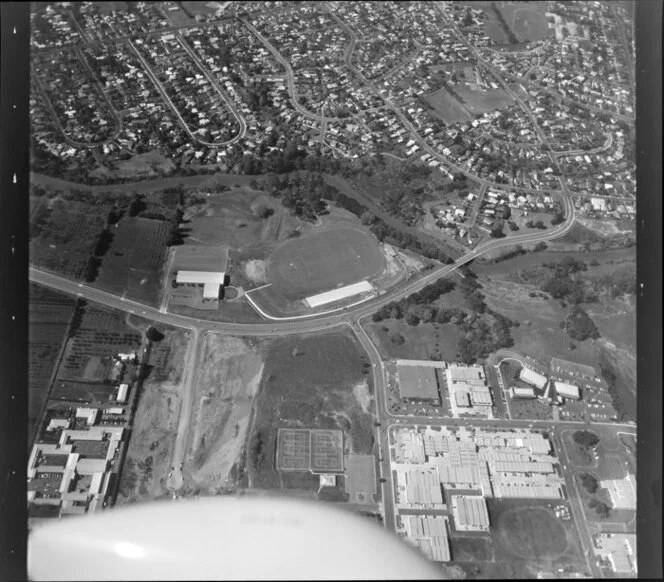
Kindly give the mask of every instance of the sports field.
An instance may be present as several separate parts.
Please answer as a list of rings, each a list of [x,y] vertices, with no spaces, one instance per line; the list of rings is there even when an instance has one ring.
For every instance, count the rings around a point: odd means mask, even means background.
[[[439,90],[424,97],[433,108],[438,117],[449,124],[471,120],[472,116],[468,110],[451,94],[444,88]]]
[[[519,42],[531,42],[546,38],[549,32],[546,14],[546,2],[509,3],[500,3],[498,8],[506,25]],[[498,44],[511,44],[506,32],[491,8],[485,9],[487,19],[485,26],[486,32],[493,41]]]
[[[333,289],[341,285],[347,285],[379,274],[385,267],[385,258],[375,238],[370,234],[361,230],[346,227],[313,234],[284,242],[269,256],[267,268],[268,279],[276,291],[292,301]]]
[[[279,429],[278,434],[277,469],[284,471],[305,471],[309,469],[310,459],[310,431],[306,429]]]
[[[311,469],[314,473],[329,472],[337,472],[343,470],[343,433],[339,430],[313,430],[311,433]]]
[[[525,577],[532,577],[540,570],[554,572],[561,568],[574,571],[583,572],[588,568],[583,557],[581,544],[573,520],[563,520],[555,517],[554,506],[564,503],[560,500],[553,501],[514,499],[488,499],[487,503],[492,523],[490,532],[494,545],[496,562],[526,565],[531,572]]]
[[[277,469],[283,471],[310,471],[315,473],[328,472],[339,472],[343,470],[343,436],[342,431],[338,430],[280,429],[278,430]]]

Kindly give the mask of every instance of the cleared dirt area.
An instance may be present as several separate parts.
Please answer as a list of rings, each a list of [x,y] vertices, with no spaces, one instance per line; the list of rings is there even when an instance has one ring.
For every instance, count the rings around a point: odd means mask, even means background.
[[[249,341],[207,332],[203,339],[190,423],[191,429],[184,463],[185,489],[200,490],[213,493],[233,484],[228,481],[231,470],[240,457],[250,421],[252,405],[260,383],[264,364],[259,350]]]
[[[319,477],[306,472],[278,472],[274,464],[278,428],[297,428],[343,430],[344,453],[369,454],[373,453],[373,417],[368,406],[372,391],[369,360],[352,334],[345,331],[288,337],[271,340],[264,348],[265,368],[261,383],[252,430],[247,441],[247,461],[248,483],[251,488],[301,490],[316,493],[319,487]],[[343,494],[343,484],[339,478],[337,487]]]
[[[149,364],[152,368],[140,394],[132,432],[122,473],[117,504],[130,503],[166,497],[169,493],[165,486],[165,482],[170,469],[177,430],[179,414],[181,405],[182,371],[189,338],[187,332],[161,326],[160,330],[165,336],[163,340],[153,344],[150,354]]]

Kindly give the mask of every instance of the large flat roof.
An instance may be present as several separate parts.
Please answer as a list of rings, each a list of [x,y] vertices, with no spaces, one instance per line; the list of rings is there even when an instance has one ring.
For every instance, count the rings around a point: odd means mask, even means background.
[[[520,378],[525,381],[541,389],[545,386],[547,382],[547,378],[531,369],[526,367],[523,367],[520,372]]]
[[[401,398],[438,400],[439,398],[437,382],[435,372],[435,368],[422,366],[398,366],[399,384],[399,389]]]
[[[305,300],[309,307],[316,307],[353,296],[365,292],[373,291],[373,287],[368,281],[364,280],[354,284],[348,285],[329,291],[305,298]]]

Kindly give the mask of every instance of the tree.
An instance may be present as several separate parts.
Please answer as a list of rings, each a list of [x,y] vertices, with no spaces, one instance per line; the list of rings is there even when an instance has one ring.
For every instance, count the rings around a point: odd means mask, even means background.
[[[491,232],[491,236],[494,238],[503,238],[506,236],[503,232],[503,225],[501,224],[497,224],[492,228]]]
[[[586,311],[582,309],[579,305],[575,305],[565,320],[565,327],[566,331],[571,338],[578,341],[583,341],[589,338],[597,340],[600,336],[598,329]]]
[[[165,338],[164,334],[154,327],[150,326],[146,332],[146,338],[152,342],[160,342]]]
[[[604,518],[608,517],[610,513],[610,507],[603,502],[593,497],[588,503],[588,507],[595,509],[596,514]]]
[[[559,212],[555,214],[555,215],[551,220],[551,225],[556,225],[561,223],[564,222],[564,215]]]
[[[581,482],[586,491],[593,494],[598,490],[599,484],[596,478],[592,475],[587,473],[582,473],[580,477]]]
[[[418,316],[414,313],[414,312],[410,311],[406,314],[405,321],[409,324],[407,325],[416,326],[419,324],[420,320]]]
[[[134,217],[147,208],[142,195],[134,194],[129,205],[128,214],[130,217]]]
[[[402,345],[405,343],[405,339],[402,334],[396,333],[394,334],[393,334],[391,338],[391,342],[397,345]]]
[[[583,430],[579,430],[581,431],[576,431],[573,435],[574,442],[583,447],[591,448],[596,446],[599,442],[599,437],[594,433],[589,431]]]

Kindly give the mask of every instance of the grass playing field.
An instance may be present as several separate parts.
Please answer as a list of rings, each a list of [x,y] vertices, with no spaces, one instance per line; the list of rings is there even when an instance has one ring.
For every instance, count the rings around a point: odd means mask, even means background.
[[[562,568],[566,568],[581,572],[587,569],[573,520],[562,520],[555,517],[554,507],[563,501],[554,501],[514,499],[491,499],[487,501],[491,522],[491,534],[494,545],[496,562],[527,565],[532,572],[530,576],[541,570],[552,572]]]
[[[385,258],[374,236],[359,229],[345,227],[326,231],[286,241],[271,254],[268,260],[268,278],[277,292],[294,301],[314,294],[330,290],[342,285],[354,283],[380,273],[385,268]]]
[[[438,117],[449,124],[471,120],[472,116],[468,110],[456,98],[444,88],[430,94],[425,97],[428,102],[434,109]]]

